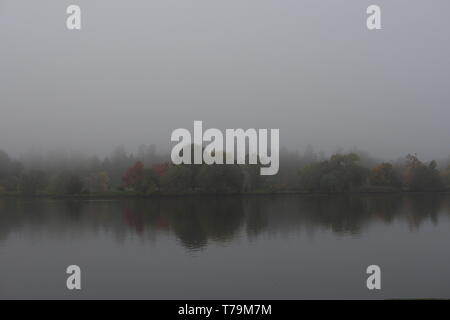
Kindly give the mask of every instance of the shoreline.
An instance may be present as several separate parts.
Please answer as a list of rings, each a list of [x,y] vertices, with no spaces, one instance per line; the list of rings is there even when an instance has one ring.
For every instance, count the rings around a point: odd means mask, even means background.
[[[327,192],[288,191],[276,192],[259,192],[237,193],[196,193],[174,194],[147,194],[149,195],[134,193],[102,193],[82,194],[68,195],[46,194],[34,195],[12,194],[1,194],[0,199],[12,198],[25,199],[59,199],[63,200],[67,199],[82,200],[116,199],[129,199],[138,198],[147,199],[170,198],[197,197],[228,197],[267,196],[291,196],[295,195],[300,196],[336,196],[369,195],[428,195],[433,194],[437,195],[450,194],[450,190],[430,191],[407,191],[403,190],[391,191],[365,191]]]

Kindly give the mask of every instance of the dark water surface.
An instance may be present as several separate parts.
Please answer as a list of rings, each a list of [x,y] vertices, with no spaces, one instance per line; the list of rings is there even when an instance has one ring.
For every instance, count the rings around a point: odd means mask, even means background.
[[[378,298],[450,298],[450,195],[372,195],[363,196],[192,197],[188,198],[98,200],[0,199],[0,298],[80,298],[231,299]],[[66,290],[66,267],[73,263],[82,268],[82,290],[78,292]],[[370,292],[366,287],[366,266],[378,264],[382,271],[382,290]]]

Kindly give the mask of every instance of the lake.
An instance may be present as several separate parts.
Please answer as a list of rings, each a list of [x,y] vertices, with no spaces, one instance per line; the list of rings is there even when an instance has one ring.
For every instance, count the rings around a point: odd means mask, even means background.
[[[369,299],[400,298],[450,298],[450,196],[434,194],[396,195],[306,196],[293,195],[263,196],[181,197],[154,199],[78,200],[26,199],[0,198],[0,299],[31,298],[57,298],[68,299],[91,298],[188,299],[285,299],[346,298]],[[82,273],[82,291],[69,291],[66,287],[66,267],[74,264],[80,266]],[[381,290],[368,290],[366,286],[366,267],[373,264],[381,267]]]

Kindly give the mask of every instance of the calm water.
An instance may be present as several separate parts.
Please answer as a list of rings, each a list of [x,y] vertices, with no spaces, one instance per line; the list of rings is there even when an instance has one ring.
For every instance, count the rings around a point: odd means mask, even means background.
[[[233,299],[374,298],[450,298],[450,197],[435,195],[391,196],[335,196],[213,197],[82,201],[17,199],[0,199],[0,298],[82,298]],[[82,268],[82,291],[76,292],[66,290],[66,267],[73,263]],[[376,264],[382,268],[382,291],[373,292],[366,289],[366,266]]]

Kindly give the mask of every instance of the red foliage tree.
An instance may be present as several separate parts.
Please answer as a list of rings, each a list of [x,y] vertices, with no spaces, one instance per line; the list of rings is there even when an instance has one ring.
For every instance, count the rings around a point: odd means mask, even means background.
[[[166,163],[162,164],[156,164],[152,166],[153,171],[160,177],[164,175],[165,175],[166,171],[167,173],[168,168],[168,164]]]
[[[144,177],[144,166],[142,162],[138,161],[131,167],[130,167],[122,178],[123,183],[125,187],[131,187],[136,189],[137,188],[143,183]]]

